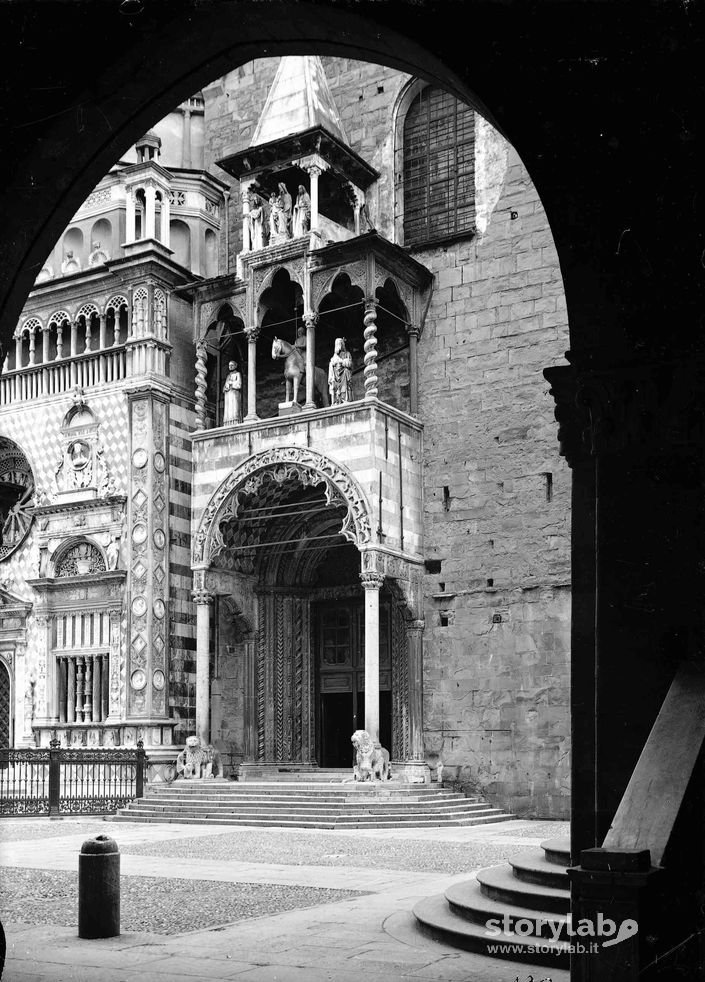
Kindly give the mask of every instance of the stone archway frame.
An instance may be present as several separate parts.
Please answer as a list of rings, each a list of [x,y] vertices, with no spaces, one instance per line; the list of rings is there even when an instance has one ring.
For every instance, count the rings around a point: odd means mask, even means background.
[[[405,608],[405,619],[409,621],[423,621],[423,561],[414,559],[374,547],[368,547],[361,550],[361,572],[375,572],[384,576],[389,582],[395,593],[403,600]]]
[[[346,505],[347,513],[340,531],[342,535],[361,550],[370,541],[372,526],[370,506],[362,489],[356,479],[347,469],[330,458],[309,448],[288,446],[265,450],[253,455],[231,471],[213,494],[199,523],[194,540],[192,559],[194,567],[208,565],[225,545],[219,528],[226,519],[237,517],[240,493],[251,494],[267,479],[281,483],[295,476],[304,486],[325,485],[326,502],[330,505]]]

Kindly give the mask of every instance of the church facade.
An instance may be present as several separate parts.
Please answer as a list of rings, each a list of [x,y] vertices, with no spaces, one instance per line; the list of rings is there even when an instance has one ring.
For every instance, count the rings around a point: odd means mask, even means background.
[[[127,745],[144,739],[155,779],[164,778],[187,734],[214,743],[239,778],[350,765],[350,733],[365,728],[390,750],[393,772],[412,780],[456,779],[518,814],[562,818],[569,813],[569,477],[555,450],[553,411],[540,370],[560,361],[568,344],[560,272],[546,217],[516,151],[478,115],[440,89],[391,70],[340,59],[291,57],[254,62],[218,80],[166,118],[114,167],[81,208],[37,277],[0,375],[0,493],[4,524],[0,560],[0,724],[10,744]]]

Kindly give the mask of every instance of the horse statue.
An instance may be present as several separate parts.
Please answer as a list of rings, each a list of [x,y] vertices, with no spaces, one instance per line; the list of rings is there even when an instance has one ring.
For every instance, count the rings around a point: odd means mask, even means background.
[[[286,388],[286,401],[298,402],[298,390],[300,381],[304,378],[306,369],[304,356],[298,348],[284,340],[275,337],[272,346],[272,359],[285,358],[284,373]],[[324,407],[329,406],[328,384],[326,372],[319,367],[315,367],[314,378],[314,391],[318,393]],[[293,400],[292,397],[292,382],[293,384]]]

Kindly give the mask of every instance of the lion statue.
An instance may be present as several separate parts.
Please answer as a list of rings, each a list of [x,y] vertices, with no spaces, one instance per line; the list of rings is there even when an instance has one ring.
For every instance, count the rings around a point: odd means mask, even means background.
[[[210,744],[202,746],[198,737],[194,735],[186,738],[186,746],[178,755],[176,761],[176,778],[182,777],[188,779],[212,778],[216,776],[221,776],[222,772],[219,752]]]
[[[360,781],[387,780],[391,778],[391,773],[389,761],[389,753],[386,749],[375,746],[368,732],[364,730],[357,730],[352,734],[351,741],[355,750],[355,763],[353,767],[354,781]]]

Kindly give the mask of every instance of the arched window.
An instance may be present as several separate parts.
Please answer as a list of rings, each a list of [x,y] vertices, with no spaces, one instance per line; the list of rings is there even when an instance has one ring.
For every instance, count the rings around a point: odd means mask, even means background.
[[[474,184],[475,154],[475,120],[473,110],[439,87],[426,86],[420,90],[411,103],[404,119],[402,167],[403,185],[403,228],[405,245],[415,245],[472,233],[475,229],[475,191]]]

